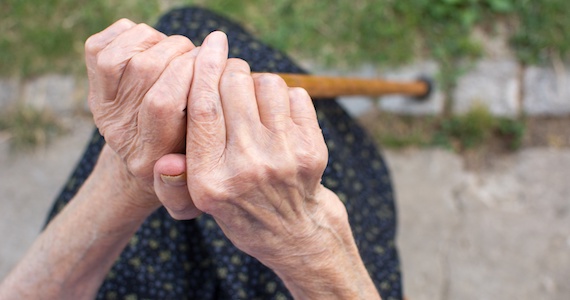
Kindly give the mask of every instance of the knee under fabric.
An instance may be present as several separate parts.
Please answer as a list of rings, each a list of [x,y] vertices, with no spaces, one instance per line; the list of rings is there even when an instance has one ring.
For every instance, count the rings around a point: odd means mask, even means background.
[[[287,299],[292,298],[282,282],[272,271],[253,258],[238,250],[224,235],[211,216],[205,215],[191,221],[178,221],[171,218],[162,207],[152,214],[134,235],[108,274],[97,295],[97,299]],[[323,184],[337,194],[346,206],[354,235],[364,262],[383,299],[402,299],[402,292],[398,253],[395,245],[396,223],[396,214],[391,183],[387,167],[378,151],[369,137],[342,109],[335,101],[315,101],[317,114],[329,151],[329,163],[324,173]],[[208,34],[215,30],[224,31],[228,36],[231,57],[241,58],[248,62],[254,72],[272,72],[305,73],[302,69],[294,64],[286,55],[256,40],[239,25],[212,12],[201,8],[182,8],[171,11],[160,19],[156,28],[168,35],[185,35],[198,46]],[[54,204],[48,218],[49,221],[71,200],[92,170],[105,142],[96,129],[82,158]]]

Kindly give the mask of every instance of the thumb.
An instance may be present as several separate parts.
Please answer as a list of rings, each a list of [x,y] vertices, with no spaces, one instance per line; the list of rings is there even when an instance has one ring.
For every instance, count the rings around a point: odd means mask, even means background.
[[[154,186],[155,192],[160,201],[168,211],[173,218],[179,220],[187,220],[195,218],[202,213],[194,204],[189,193],[186,178],[186,159],[184,154],[169,154],[160,158],[154,165]]]
[[[186,143],[187,163],[192,169],[190,175],[194,174],[194,170],[199,171],[212,169],[212,165],[222,156],[226,146],[226,131],[221,99],[219,88],[221,77],[225,68],[228,55],[228,43],[226,35],[221,32],[213,32],[204,41],[195,60],[193,77],[187,104],[187,138]]]

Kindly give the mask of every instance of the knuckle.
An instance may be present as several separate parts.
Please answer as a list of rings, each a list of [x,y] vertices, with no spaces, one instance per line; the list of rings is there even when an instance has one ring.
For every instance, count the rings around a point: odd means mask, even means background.
[[[282,87],[286,86],[285,82],[279,75],[267,73],[262,73],[255,77],[255,82],[257,87],[271,88],[275,88]]]
[[[320,147],[315,147],[301,150],[297,153],[297,158],[299,162],[299,166],[305,171],[310,173],[317,172],[322,173],[326,167],[328,163],[328,152]]]
[[[301,99],[305,99],[309,98],[310,100],[310,96],[306,89],[299,87],[293,87],[289,89],[289,93],[291,98]]]
[[[213,92],[204,91],[197,95],[194,101],[191,101],[188,110],[188,114],[191,119],[198,122],[212,122],[218,120],[221,114],[219,105],[218,104],[220,100],[218,94]]]
[[[193,188],[192,197],[195,205],[197,209],[206,213],[211,213],[217,209],[221,203],[231,199],[228,192],[224,189],[218,187],[210,182],[201,181],[200,179],[196,181],[192,181]]]
[[[131,58],[128,64],[128,68],[137,74],[143,75],[149,72],[156,70],[159,62],[156,56],[148,55],[144,52],[136,55]]]
[[[115,74],[121,68],[122,62],[118,60],[117,54],[106,51],[102,51],[97,55],[96,68],[97,72],[102,74],[102,76]]]
[[[332,221],[336,223],[340,223],[340,224],[348,222],[348,212],[346,208],[342,203],[341,201],[337,201],[330,211],[330,216]]]
[[[166,94],[158,88],[156,89],[152,89],[148,91],[143,101],[145,107],[151,115],[153,115],[159,118],[166,117],[172,115],[176,112],[176,107],[172,105],[174,103],[166,96]]]
[[[272,169],[269,173],[268,177],[275,178],[282,182],[287,183],[293,181],[297,178],[298,172],[298,165],[288,164],[286,165],[282,165],[277,169]]]
[[[102,45],[100,35],[99,33],[91,36],[86,40],[85,45],[85,51],[86,55],[91,56],[93,56],[100,52],[103,48],[103,43]]]
[[[146,34],[151,34],[151,35],[155,33],[156,31],[155,29],[144,23],[140,23],[135,26],[135,28],[136,30]]]
[[[167,39],[174,44],[175,44],[182,48],[189,48],[194,47],[194,45],[191,41],[191,40],[184,36],[180,35],[171,35],[173,36],[168,36]]]
[[[186,37],[181,35],[172,35],[167,37],[167,40],[172,42],[176,44],[191,44],[190,40]]]
[[[249,72],[245,72],[241,70],[237,69],[233,69],[227,70],[227,68],[223,75],[222,74],[220,85],[224,87],[234,88],[237,87],[241,87],[249,85],[253,80]]]
[[[123,28],[127,28],[134,24],[132,21],[126,18],[121,18],[113,24],[113,26],[117,26]]]
[[[126,18],[121,18],[114,23],[105,30],[103,32],[108,31],[112,32],[119,33],[126,31],[130,29],[136,25],[134,22]]]
[[[140,23],[135,26],[132,30],[133,30],[134,35],[138,36],[143,41],[146,43],[151,44],[151,45],[167,37],[164,34],[160,32],[148,25],[143,23]]]
[[[326,148],[322,149],[315,150],[313,156],[312,154],[313,159],[313,163],[315,167],[316,170],[323,171],[328,163],[328,153],[326,149]]]
[[[314,163],[315,166],[315,170],[322,172],[324,171],[328,163],[328,154],[325,153],[324,155],[322,154],[318,155],[315,160]]]
[[[223,79],[227,80],[234,81],[241,83],[246,82],[250,82],[252,79],[249,73],[244,72],[239,70],[231,70],[229,71],[224,73]]]
[[[249,75],[251,72],[250,66],[245,60],[238,58],[229,58],[227,62],[226,69],[239,70]]]
[[[258,182],[265,180],[265,178],[269,178],[280,181],[286,181],[296,177],[297,169],[297,165],[295,161],[283,156],[277,159],[270,161],[265,161],[260,163],[256,168],[258,170],[257,174],[257,178]]]

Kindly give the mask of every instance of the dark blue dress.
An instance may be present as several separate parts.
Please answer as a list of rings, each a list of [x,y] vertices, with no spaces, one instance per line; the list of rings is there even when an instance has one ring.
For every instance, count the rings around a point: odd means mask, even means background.
[[[164,208],[160,208],[147,219],[132,238],[110,271],[99,291],[97,299],[288,299],[292,298],[282,282],[272,271],[253,258],[235,248],[224,235],[211,216],[204,215],[195,220],[185,221],[173,221]],[[337,194],[347,207],[351,226],[363,260],[383,299],[402,299],[402,292],[399,262],[395,243],[396,217],[394,198],[387,166],[371,140],[366,134],[341,108],[335,101],[315,101],[318,117],[329,151],[329,163],[324,173],[323,184]],[[198,8],[185,8],[172,11],[161,18],[156,28],[168,35],[178,34],[187,36],[198,46],[211,31],[222,30],[228,35],[231,56],[246,60],[254,72],[271,72],[304,73],[302,69],[295,65],[286,55],[261,43],[245,31],[241,26],[209,11]],[[92,139],[78,165],[57,199],[49,216],[49,221],[70,201],[91,172],[105,141],[95,129]]]

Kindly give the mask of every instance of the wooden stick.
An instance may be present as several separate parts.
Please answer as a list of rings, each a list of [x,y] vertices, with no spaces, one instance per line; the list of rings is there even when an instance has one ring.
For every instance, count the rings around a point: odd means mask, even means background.
[[[333,98],[339,96],[357,95],[374,96],[379,96],[391,94],[399,94],[417,97],[427,96],[430,90],[428,81],[400,82],[388,81],[380,79],[370,79],[350,78],[296,74],[278,73],[285,81],[289,87],[301,87],[307,90],[310,96],[315,99],[324,98]]]

